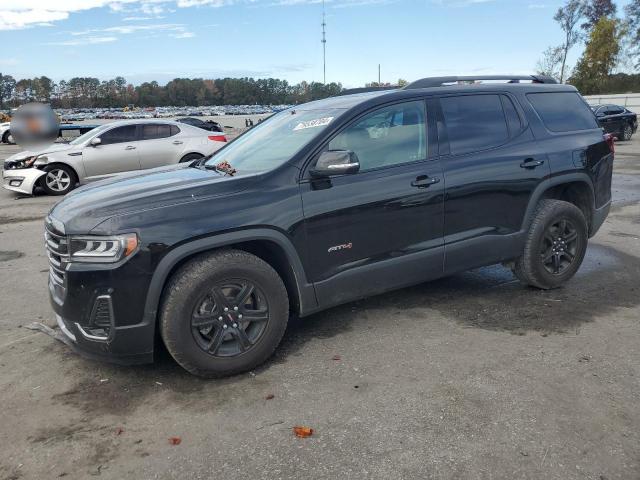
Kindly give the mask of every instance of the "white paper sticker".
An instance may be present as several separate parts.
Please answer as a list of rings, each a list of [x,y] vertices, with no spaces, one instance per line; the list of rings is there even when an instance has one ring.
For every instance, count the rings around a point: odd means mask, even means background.
[[[326,117],[309,121],[301,122],[292,129],[295,131],[304,129],[311,128],[328,125],[332,121],[334,117]]]

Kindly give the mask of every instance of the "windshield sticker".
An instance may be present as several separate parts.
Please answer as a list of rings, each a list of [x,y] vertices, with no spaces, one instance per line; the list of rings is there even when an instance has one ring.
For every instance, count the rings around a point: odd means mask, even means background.
[[[332,121],[334,117],[326,117],[322,118],[308,121],[302,122],[295,126],[293,130],[294,131],[310,128],[318,127],[327,125]]]

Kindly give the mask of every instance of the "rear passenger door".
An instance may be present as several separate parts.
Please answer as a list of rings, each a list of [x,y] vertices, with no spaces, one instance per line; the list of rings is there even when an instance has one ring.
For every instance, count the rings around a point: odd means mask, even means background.
[[[447,95],[440,98],[442,121],[439,129],[441,160],[446,181],[444,241],[445,245],[445,272],[450,273],[513,258],[521,245],[517,240],[532,192],[551,171],[545,154],[536,143],[532,133],[527,126],[524,113],[515,99],[509,95],[499,93]]]
[[[169,124],[154,123],[140,124],[141,132],[141,141],[139,147],[139,156],[142,169],[153,168],[178,163],[185,147],[184,142],[177,136],[180,131],[177,126]]]

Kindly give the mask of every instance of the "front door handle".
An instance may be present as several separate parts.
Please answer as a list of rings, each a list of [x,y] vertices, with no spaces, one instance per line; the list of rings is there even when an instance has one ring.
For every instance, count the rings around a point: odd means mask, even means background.
[[[436,177],[430,177],[426,175],[419,175],[415,180],[411,182],[411,186],[419,188],[427,188],[434,184],[440,183],[440,179]]]
[[[134,146],[128,146],[124,149],[127,150],[133,150],[137,148]]]
[[[174,145],[178,145],[183,144],[183,142],[178,140],[176,140],[172,142]]]
[[[533,169],[544,164],[544,160],[536,160],[532,158],[527,158],[520,165],[521,168],[529,169]]]

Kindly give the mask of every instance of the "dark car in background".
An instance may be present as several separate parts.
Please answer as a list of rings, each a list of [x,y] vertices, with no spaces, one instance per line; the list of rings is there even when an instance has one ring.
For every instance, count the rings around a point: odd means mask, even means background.
[[[176,121],[183,123],[206,130],[216,132],[223,132],[223,127],[218,123],[214,121],[208,120],[210,121],[204,121],[200,119],[192,117],[188,117],[184,118],[181,118]]]
[[[626,108],[618,105],[610,104],[605,104],[601,105],[592,105],[591,107],[595,114],[599,125],[604,129],[605,133],[609,133],[615,136],[620,140],[628,141],[636,131],[638,126],[637,115],[633,112]]]

